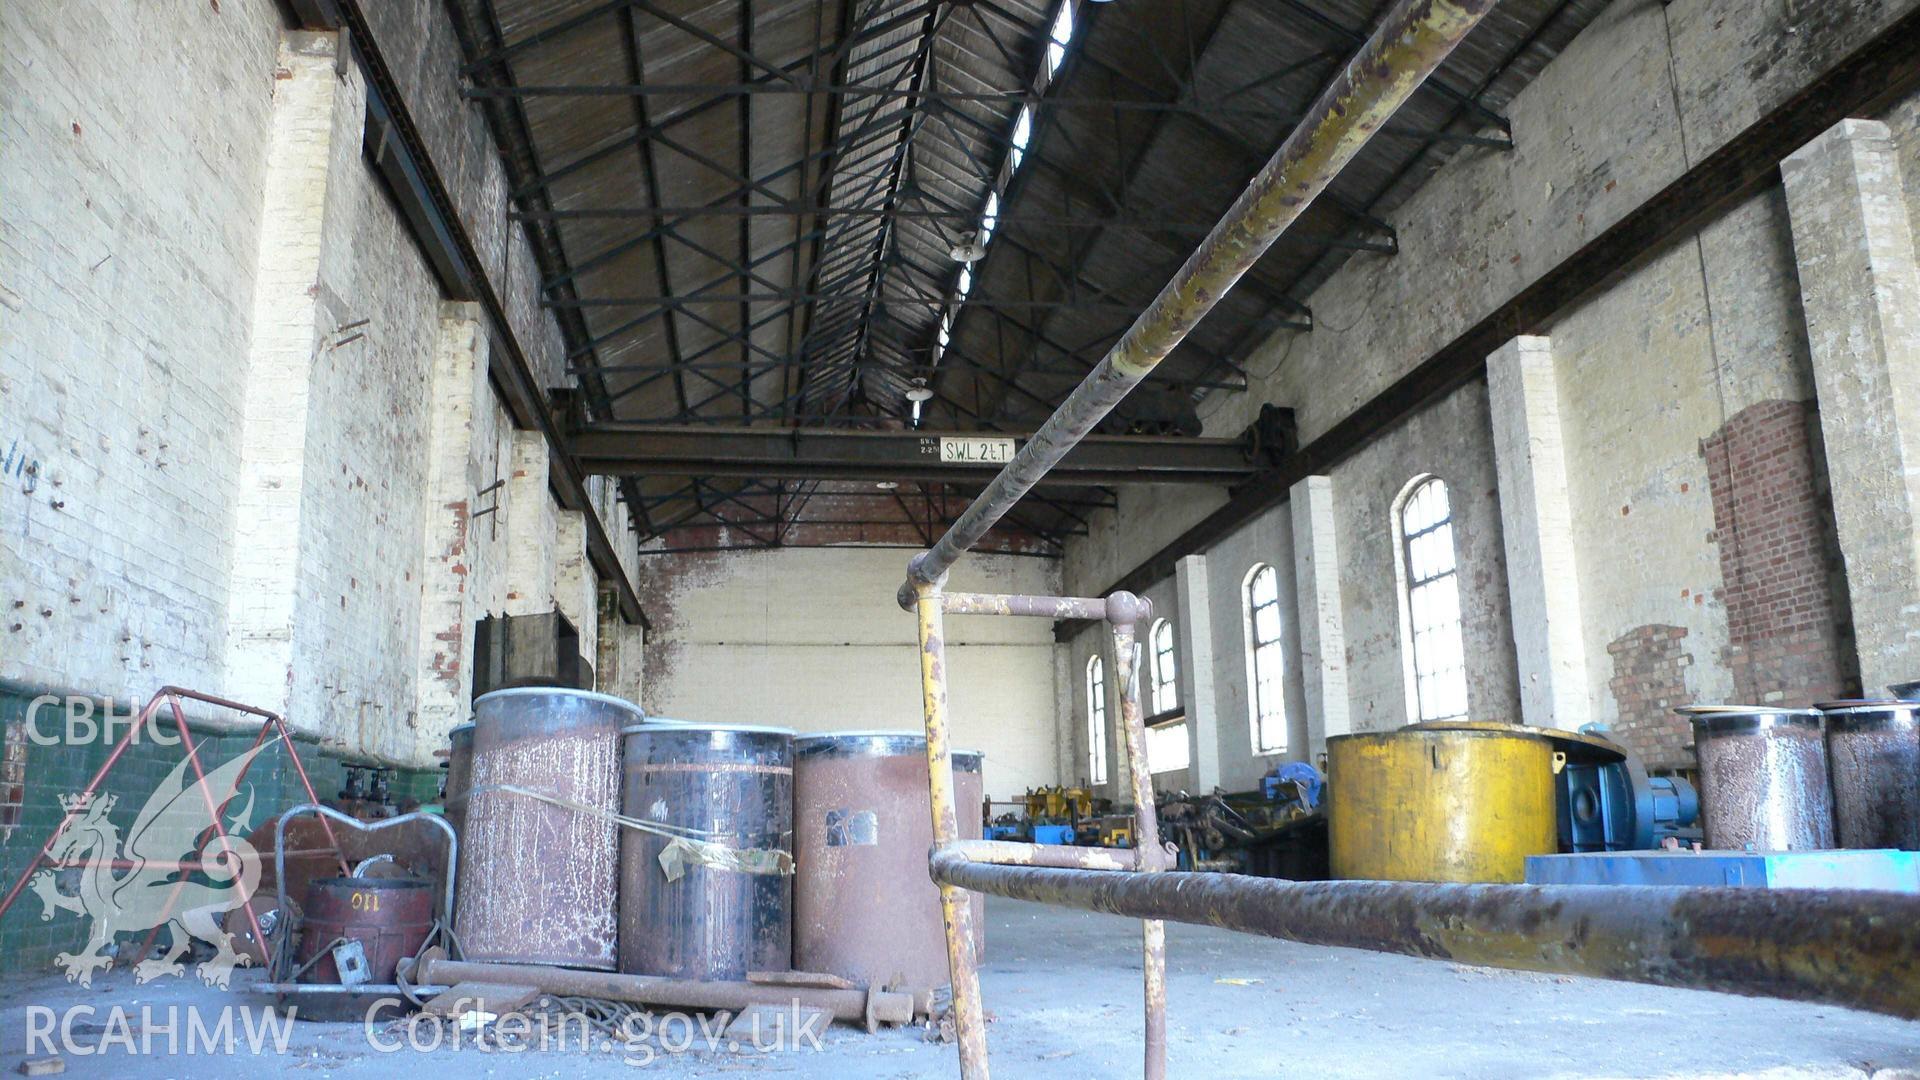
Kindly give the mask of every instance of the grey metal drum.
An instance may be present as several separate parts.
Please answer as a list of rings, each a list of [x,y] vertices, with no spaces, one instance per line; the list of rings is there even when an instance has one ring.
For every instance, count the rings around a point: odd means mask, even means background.
[[[1692,719],[1701,781],[1702,819],[1706,848],[1770,851],[1833,849],[1834,845],[1833,808],[1821,714],[1816,711],[1738,706],[1692,706],[1676,710]]]
[[[1871,702],[1828,703],[1818,706],[1825,715],[1828,753],[1833,789],[1836,834],[1839,845],[1846,848],[1920,850],[1920,706],[1902,701]]]
[[[449,734],[449,751],[443,801],[443,814],[454,828],[457,835],[463,835],[467,795],[471,785],[472,758],[475,724],[467,723],[454,727]]]
[[[638,706],[613,696],[562,688],[511,688],[489,693],[476,700],[471,779],[465,816],[456,928],[466,959],[612,970],[616,962],[617,784],[620,729],[645,718]],[[585,806],[585,810],[554,804],[549,798]]]
[[[705,863],[676,837],[688,837],[737,850],[770,853],[791,853],[793,731],[775,728],[650,722],[626,730],[621,770],[624,815],[664,827],[664,834],[626,827],[621,840],[620,970],[625,973],[686,979],[740,981],[752,972],[790,969],[792,874],[753,871]]]
[[[933,840],[924,736],[904,733],[842,733],[802,736],[795,748],[795,892],[794,965],[797,970],[828,973],[862,983],[920,992],[947,985],[950,981],[938,889],[929,878],[927,859]],[[955,751],[952,756],[960,837],[976,840],[982,836],[983,758],[979,752]],[[971,893],[976,958],[984,953],[984,896]]]

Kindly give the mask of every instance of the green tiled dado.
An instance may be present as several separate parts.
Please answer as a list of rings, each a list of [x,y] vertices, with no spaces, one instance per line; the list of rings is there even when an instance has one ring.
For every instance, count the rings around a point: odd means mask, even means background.
[[[0,826],[0,889],[11,888],[65,815],[59,798],[83,790],[107,759],[124,728],[115,728],[109,737],[96,729],[93,740],[81,745],[65,744],[62,717],[50,707],[39,715],[37,727],[42,736],[62,738],[61,745],[26,744],[24,777],[17,812],[3,809],[11,794],[0,784],[0,814],[17,813],[17,824]],[[57,953],[74,951],[86,941],[89,919],[64,911],[45,921],[39,896],[27,888],[0,918],[0,954],[8,958],[10,972],[37,975],[51,972]],[[141,807],[182,759],[185,749],[178,741],[164,744],[143,737],[130,743],[97,791],[117,798],[109,817],[125,836]],[[260,753],[245,777],[253,796],[252,826],[309,799],[283,747],[276,744]],[[331,799],[343,788],[347,766],[361,764],[305,736],[295,735],[300,758],[321,800]],[[190,722],[190,731],[202,766],[210,770],[252,747],[254,735],[205,731]],[[31,703],[46,691],[0,679],[0,730],[20,740]],[[431,802],[439,790],[439,769],[399,769],[392,775],[391,794],[396,803]],[[122,953],[129,956],[145,934],[121,938]],[[246,787],[228,810],[230,815],[246,805]],[[171,738],[175,729],[170,719],[161,722],[162,732]]]

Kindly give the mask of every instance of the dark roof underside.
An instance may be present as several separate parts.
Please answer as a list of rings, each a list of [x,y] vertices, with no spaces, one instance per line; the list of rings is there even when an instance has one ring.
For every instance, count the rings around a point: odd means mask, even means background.
[[[933,390],[921,423],[933,430],[1029,430],[1043,419],[1153,298],[1389,6],[1389,0],[1137,0],[1076,4],[1068,46],[1048,56],[1060,0],[455,0],[474,88],[503,147],[518,211],[533,232],[546,302],[557,310],[592,417],[669,424],[898,427],[912,423],[907,391],[918,379]],[[1506,153],[1505,105],[1607,0],[1503,0],[1410,103],[1126,404],[1113,429],[1191,433],[1199,395],[1242,392],[1244,357],[1279,327],[1311,328],[1305,297],[1348,257],[1391,257],[1397,242],[1384,217],[1454,153]],[[878,494],[806,483],[659,476],[625,485],[636,528],[667,546],[924,541],[966,504],[965,486],[909,484]],[[1112,495],[1089,487],[1031,497],[1007,524],[1002,544],[1053,550]],[[956,303],[965,245],[986,239],[963,303]],[[980,236],[988,197],[999,202],[990,237]],[[1024,139],[1014,134],[1022,108],[1032,108]]]

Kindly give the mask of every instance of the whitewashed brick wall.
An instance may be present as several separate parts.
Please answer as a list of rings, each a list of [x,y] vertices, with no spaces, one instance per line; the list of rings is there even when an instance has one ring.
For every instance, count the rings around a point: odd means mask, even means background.
[[[525,525],[540,611],[553,607],[554,510],[542,462],[515,500],[486,487],[512,472],[515,432],[487,382],[485,337],[467,310],[465,339],[450,343],[439,288],[360,150],[365,88],[352,64],[337,71],[330,35],[283,35],[274,0],[144,5],[135,20],[117,0],[0,4],[0,409],[0,677],[127,698],[176,682],[285,709],[296,724],[350,749],[423,765],[464,710],[448,679],[438,700],[426,693],[437,624],[464,607],[458,681],[470,679],[472,620],[508,609],[510,517]],[[410,107],[431,119],[432,147],[503,296],[528,270],[524,236],[503,218],[504,180],[484,126],[444,75],[451,38],[443,13],[425,7],[383,29],[411,38],[381,43],[405,64]],[[528,296],[512,301],[516,331],[539,371],[558,372],[558,331]],[[451,504],[464,502],[466,538],[458,559],[449,555]],[[583,566],[574,572],[589,635],[594,580]],[[630,548],[625,522],[607,530]]]
[[[270,3],[143,4],[136,19],[120,0],[0,4],[0,387],[0,585],[0,676],[120,695],[148,693],[164,681],[217,687],[222,672],[241,405],[262,213],[278,16]]]

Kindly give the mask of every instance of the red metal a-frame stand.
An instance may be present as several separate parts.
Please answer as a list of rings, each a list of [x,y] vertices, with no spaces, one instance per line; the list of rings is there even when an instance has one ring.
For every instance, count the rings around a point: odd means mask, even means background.
[[[221,818],[226,803],[216,805],[181,705],[183,698],[261,718],[261,726],[252,747],[261,747],[270,731],[277,732],[311,803],[320,801],[283,718],[270,711],[176,686],[164,686],[155,693],[81,793],[80,805],[92,797],[138,733],[149,725],[161,705],[169,707],[186,756],[191,765],[224,857],[233,858],[229,837]],[[77,806],[54,828],[34,859],[25,867],[0,904],[0,917],[4,917],[37,870],[49,865],[48,853],[64,833],[81,807]],[[250,895],[243,903],[256,942],[267,947]],[[331,825],[324,816],[320,819],[345,875],[348,870]],[[184,860],[170,865],[176,870],[197,871],[203,867],[199,860]],[[139,953],[145,956],[165,918],[150,931]],[[165,912],[171,914],[172,906],[186,880],[177,881]],[[126,860],[114,859],[114,869],[131,868]],[[235,781],[243,780],[250,761]]]

